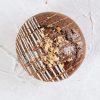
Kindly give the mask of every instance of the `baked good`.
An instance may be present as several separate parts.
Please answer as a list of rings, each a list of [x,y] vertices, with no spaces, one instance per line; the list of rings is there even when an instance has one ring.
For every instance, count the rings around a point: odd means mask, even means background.
[[[41,80],[48,82],[50,82],[62,80],[67,78],[68,77],[79,67],[83,60],[85,56],[85,49],[86,51],[85,41],[84,37],[80,29],[76,23],[70,18],[69,17],[59,13],[53,12],[45,12],[36,15],[32,17],[25,22],[20,29],[18,34],[16,38],[16,48],[17,56],[19,61],[23,67],[29,74],[29,75],[33,76],[38,79]]]

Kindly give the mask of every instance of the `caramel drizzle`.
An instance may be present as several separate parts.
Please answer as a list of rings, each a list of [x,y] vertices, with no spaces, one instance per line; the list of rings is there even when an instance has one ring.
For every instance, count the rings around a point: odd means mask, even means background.
[[[43,23],[47,21],[57,15],[58,14],[53,14],[52,16],[46,17],[48,18],[40,22],[41,23]]]
[[[67,19],[67,17],[66,17],[64,18],[63,18],[53,23],[48,25],[49,26],[55,25],[56,24]]]
[[[18,55],[19,53],[19,58],[21,58],[22,58],[25,63],[27,63],[27,61],[30,61],[30,58],[34,57],[32,56],[37,56],[31,52],[30,53],[30,54],[24,52],[30,51],[28,50],[32,51],[32,47],[35,45],[37,45],[37,39],[40,43],[41,40],[39,39],[43,39],[42,38],[40,34],[41,32],[42,31],[37,28],[40,27],[36,19],[34,17],[32,21],[31,19],[30,23],[29,21],[23,25],[21,31],[21,35],[25,37],[22,41],[21,39],[23,38],[16,37],[20,40],[21,40],[20,44],[17,40],[18,44],[17,42],[17,48],[20,48],[18,49],[17,50]],[[45,80],[48,80],[48,77],[46,76],[47,75],[49,76],[50,79],[49,80],[52,78],[52,77],[48,71],[46,70],[45,69],[46,73],[46,74],[45,76],[45,74],[44,74],[37,72],[36,67],[34,66],[38,66],[40,68],[41,68],[41,64],[39,65],[39,63],[33,63],[34,64],[30,66],[34,69],[33,70],[37,73],[39,79],[47,81]],[[34,34],[29,34],[31,35],[29,37],[27,34],[28,34],[30,30],[31,32],[32,33],[33,33],[33,32],[36,28],[37,30],[36,35],[34,31],[34,33]],[[50,69],[53,73],[55,76],[56,78],[56,73],[51,67]],[[28,70],[26,66],[26,69],[27,69],[29,73],[31,73],[28,67]],[[23,66],[22,60],[20,59],[20,60]],[[66,75],[64,75],[64,78],[66,78]],[[63,70],[59,67],[61,71]],[[38,62],[40,62],[38,60],[40,59],[37,59]],[[57,68],[57,67],[55,68],[59,71]],[[57,79],[58,80],[59,80],[58,76]],[[32,23],[33,21],[34,23],[35,24]],[[26,35],[28,36],[26,38]],[[28,41],[29,44],[27,44]],[[22,56],[23,57],[20,56],[21,54]],[[30,46],[31,44],[31,48]],[[25,64],[24,65],[27,66]],[[33,25],[35,26],[32,26]],[[40,51],[41,53],[41,50]],[[42,66],[43,68],[43,65]]]
[[[35,20],[38,25],[38,27],[40,27],[37,21],[36,21],[36,18]],[[56,73],[54,73],[55,75]],[[57,70],[57,71],[59,71]],[[56,14],[55,14],[56,15]],[[34,18],[35,18],[35,17]],[[37,29],[38,29],[38,28]],[[52,69],[51,69],[52,70]],[[54,71],[53,71],[54,72]]]

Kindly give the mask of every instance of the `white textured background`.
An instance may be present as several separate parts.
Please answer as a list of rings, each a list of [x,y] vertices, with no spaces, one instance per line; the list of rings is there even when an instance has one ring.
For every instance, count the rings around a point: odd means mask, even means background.
[[[100,100],[100,42],[100,11],[100,0],[48,0],[47,6],[45,3],[46,0],[0,0],[0,100],[53,100]],[[71,17],[71,18],[75,20],[80,27],[83,33],[86,40],[87,48],[86,58],[80,67],[70,78],[60,82],[54,83],[43,83],[34,79],[30,77],[23,71],[21,71],[21,67],[17,63],[16,59],[15,44],[16,35],[17,35],[19,29],[24,22],[30,17],[40,12],[44,12],[47,11],[55,11],[60,12]]]

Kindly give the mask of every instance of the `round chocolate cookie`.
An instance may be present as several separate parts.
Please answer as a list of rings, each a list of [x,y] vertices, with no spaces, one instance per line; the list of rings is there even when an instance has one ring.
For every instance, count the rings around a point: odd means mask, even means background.
[[[16,50],[19,62],[20,62],[23,67],[29,74],[29,75],[33,76],[38,79],[41,80],[48,82],[52,82],[61,80],[65,79],[71,75],[79,66],[82,62],[85,56],[85,51],[86,47],[85,44],[85,40],[81,31],[77,24],[71,19],[65,15],[53,12],[44,12],[46,13],[41,13],[34,16],[27,20],[22,26],[16,38]]]

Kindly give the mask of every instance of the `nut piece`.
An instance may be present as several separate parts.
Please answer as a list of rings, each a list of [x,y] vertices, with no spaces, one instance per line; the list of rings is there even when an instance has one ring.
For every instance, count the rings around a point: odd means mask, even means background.
[[[70,62],[74,59],[71,57],[70,57],[66,60],[69,62]]]
[[[60,64],[62,63],[58,64],[59,66],[63,68],[64,67],[64,63]]]
[[[58,43],[62,43],[64,40],[62,36],[58,36]]]
[[[56,28],[57,30],[59,34],[61,32],[61,28],[59,27]]]

